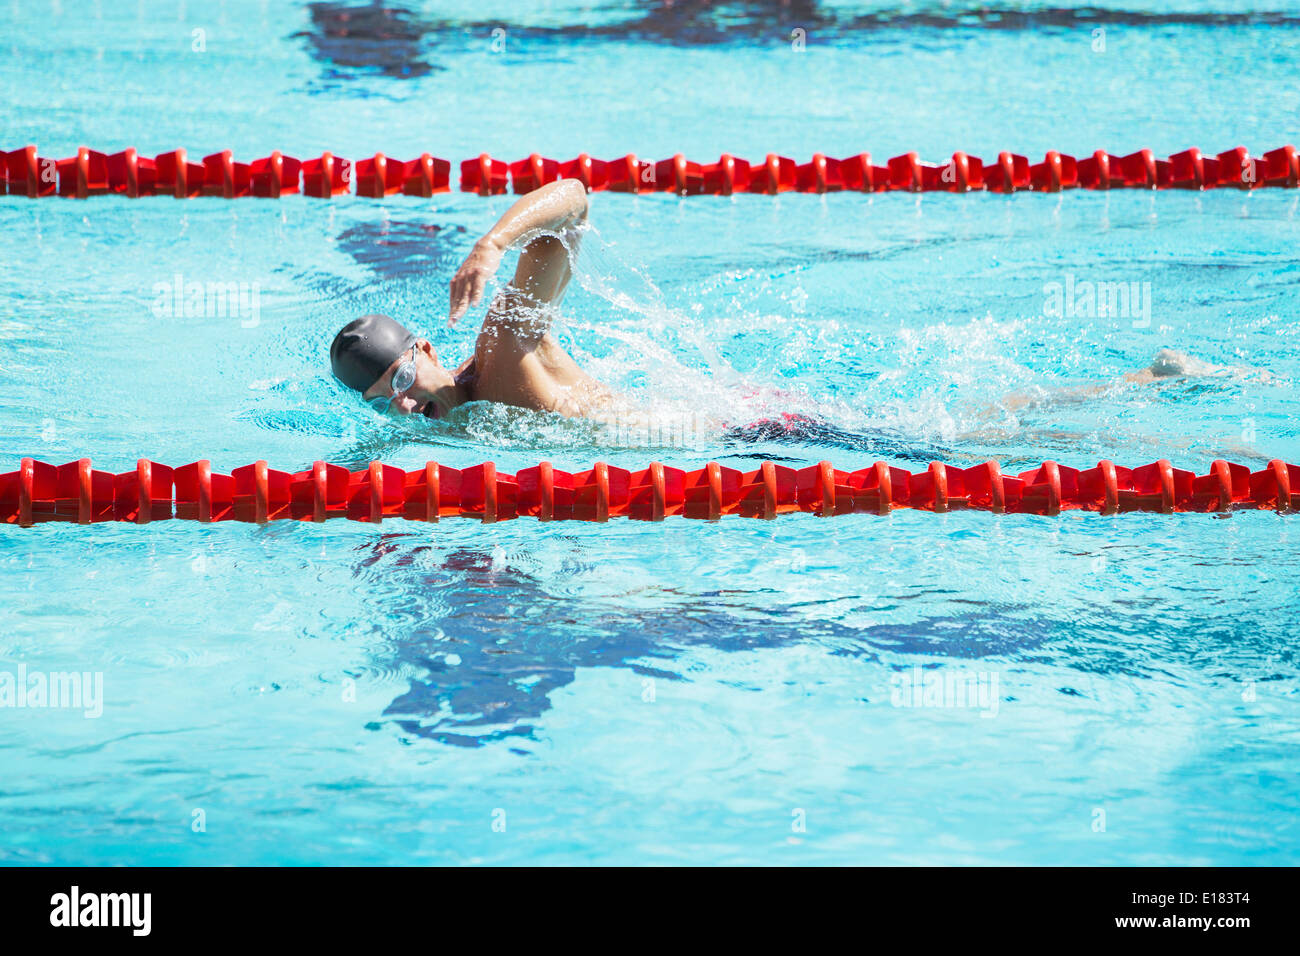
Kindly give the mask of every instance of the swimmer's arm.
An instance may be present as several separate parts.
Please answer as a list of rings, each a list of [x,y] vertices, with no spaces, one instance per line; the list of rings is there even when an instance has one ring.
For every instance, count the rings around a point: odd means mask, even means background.
[[[526,305],[558,302],[570,278],[569,256],[565,246],[554,234],[585,220],[588,213],[587,192],[581,182],[573,179],[562,179],[529,193],[516,202],[476,244],[451,281],[449,324],[454,324],[472,306],[480,303],[488,280],[494,275],[506,251],[522,239],[525,243],[510,291]]]

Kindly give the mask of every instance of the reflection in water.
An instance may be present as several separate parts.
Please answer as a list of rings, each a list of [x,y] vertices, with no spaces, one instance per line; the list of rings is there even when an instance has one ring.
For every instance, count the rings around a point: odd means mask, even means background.
[[[356,5],[337,2],[314,2],[307,5],[310,17],[310,29],[294,34],[294,38],[305,38],[315,59],[329,66],[326,77],[347,79],[376,74],[390,78],[405,79],[425,76],[437,68],[425,59],[426,38],[431,28],[410,11],[402,7],[380,3]]]
[[[547,25],[420,15],[395,4],[374,3],[355,6],[337,2],[308,3],[312,27],[294,36],[307,39],[312,55],[328,67],[328,79],[353,79],[374,74],[401,79],[423,76],[439,68],[426,58],[440,41],[461,52],[475,36],[485,43],[495,30],[504,29],[511,40],[641,40],[686,45],[707,45],[738,41],[788,43],[795,27],[820,38],[849,37],[856,33],[903,29],[985,29],[1011,31],[1109,26],[1159,26],[1300,25],[1300,17],[1283,12],[1102,10],[1092,7],[1035,6],[993,7],[983,3],[934,0],[918,9],[903,12],[888,5],[860,12],[827,8],[814,0],[752,0],[721,4],[713,0],[636,0],[599,5],[578,23]]]
[[[421,221],[382,220],[361,222],[348,228],[338,236],[339,249],[383,279],[434,276],[449,278],[469,251],[469,242],[465,238],[467,231],[464,225],[449,226]]]
[[[495,740],[531,737],[537,720],[551,707],[550,692],[573,683],[580,669],[613,667],[664,680],[685,680],[675,658],[688,648],[743,651],[813,642],[833,652],[876,662],[881,654],[916,654],[964,659],[1017,654],[1053,641],[1060,626],[1018,617],[1004,609],[987,609],[960,616],[928,619],[909,625],[850,626],[836,621],[813,619],[790,605],[755,607],[755,595],[745,590],[666,594],[653,608],[620,606],[612,601],[584,600],[563,592],[563,579],[590,572],[576,557],[560,572],[558,588],[544,588],[538,577],[489,552],[465,549],[451,552],[431,571],[427,563],[430,548],[406,544],[404,536],[384,536],[357,572],[388,558],[383,573],[405,577],[390,612],[397,618],[420,622],[388,644],[392,658],[374,660],[375,669],[418,673],[407,690],[384,711],[403,732],[454,746],[480,746]]]
[[[820,10],[816,0],[763,0],[720,5],[711,0],[654,0],[629,5],[631,16],[619,22],[578,29],[571,27],[548,32],[578,33],[608,39],[640,39],[690,45],[718,44],[731,40],[764,37],[785,40],[790,29],[797,26],[807,31],[834,28],[836,21],[834,15]]]

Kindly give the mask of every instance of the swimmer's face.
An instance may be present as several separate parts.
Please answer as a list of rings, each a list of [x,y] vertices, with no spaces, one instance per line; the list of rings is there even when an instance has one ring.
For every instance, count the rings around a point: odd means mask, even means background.
[[[394,395],[392,389],[392,378],[402,364],[409,360],[411,354],[409,350],[392,363],[381,377],[362,394],[367,403],[373,398],[392,396],[388,409],[388,413],[403,415],[422,414],[430,418],[441,418],[460,404],[453,373],[441,365],[436,351],[428,340],[418,339],[415,346],[416,379],[411,387]]]

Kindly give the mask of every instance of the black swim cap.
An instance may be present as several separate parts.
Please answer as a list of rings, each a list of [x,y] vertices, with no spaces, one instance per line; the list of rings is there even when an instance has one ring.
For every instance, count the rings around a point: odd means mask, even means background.
[[[364,392],[380,378],[392,363],[416,342],[416,337],[393,318],[381,314],[369,314],[353,320],[335,336],[330,349],[331,364],[334,375],[347,386],[359,392]]]

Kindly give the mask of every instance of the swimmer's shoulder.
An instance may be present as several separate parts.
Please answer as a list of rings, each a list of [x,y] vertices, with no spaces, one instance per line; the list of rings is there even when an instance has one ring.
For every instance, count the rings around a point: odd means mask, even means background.
[[[473,359],[467,365],[473,381],[466,381],[472,400],[494,402],[539,410],[551,409],[555,403],[553,376],[532,349],[521,349],[499,337],[480,337]]]
[[[605,406],[612,394],[605,386],[581,369],[553,335],[546,333],[525,347],[498,337],[480,337],[474,360],[475,381],[471,391],[473,400],[492,401],[545,411],[553,411],[570,417],[588,415],[592,409]]]

